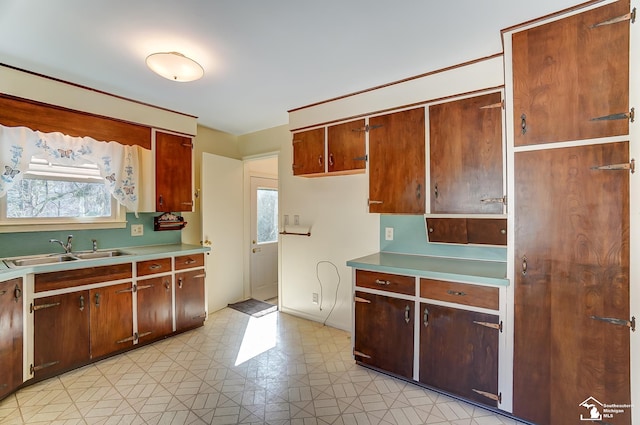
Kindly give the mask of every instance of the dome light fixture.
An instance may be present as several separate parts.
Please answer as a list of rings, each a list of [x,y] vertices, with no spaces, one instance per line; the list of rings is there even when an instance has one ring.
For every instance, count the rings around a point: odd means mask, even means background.
[[[188,82],[200,79],[204,74],[204,70],[200,64],[178,52],[160,52],[149,55],[146,59],[147,66],[155,73],[169,80],[181,82]]]

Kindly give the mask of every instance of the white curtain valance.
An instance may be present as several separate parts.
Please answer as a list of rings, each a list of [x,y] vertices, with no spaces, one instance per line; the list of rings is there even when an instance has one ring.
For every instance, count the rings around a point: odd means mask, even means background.
[[[65,165],[82,165],[90,163],[97,166],[108,190],[119,203],[135,213],[138,211],[139,171],[139,149],[144,149],[139,146],[123,145],[114,141],[106,142],[98,141],[89,137],[72,137],[58,132],[50,133],[43,133],[39,131],[34,131],[26,127],[7,127],[0,125],[0,174],[0,197],[5,196],[11,186],[22,179],[29,166],[32,156],[48,160],[53,163]]]

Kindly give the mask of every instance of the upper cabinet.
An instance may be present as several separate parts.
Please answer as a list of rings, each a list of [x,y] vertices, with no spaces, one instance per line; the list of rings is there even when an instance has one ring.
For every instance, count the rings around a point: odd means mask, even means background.
[[[192,172],[192,152],[193,146],[192,137],[155,131],[155,157],[156,161],[155,172],[156,194],[156,212],[173,212],[192,211],[193,207]]]
[[[430,136],[429,140],[430,162],[430,212],[436,214],[503,214],[503,179],[502,96],[501,91],[433,105],[429,106],[429,124]]]
[[[292,167],[294,175],[311,177],[325,175],[336,175],[364,173],[366,166],[366,145],[365,134],[366,130],[364,118],[339,124],[293,133],[293,163]]]
[[[426,178],[425,157],[425,111],[424,107],[417,108],[369,118],[369,211],[375,213],[420,214],[425,213],[425,182]]]
[[[613,3],[515,33],[512,40],[514,145],[519,146],[564,141],[571,141],[627,134],[629,129],[629,32],[629,0],[620,0]]]

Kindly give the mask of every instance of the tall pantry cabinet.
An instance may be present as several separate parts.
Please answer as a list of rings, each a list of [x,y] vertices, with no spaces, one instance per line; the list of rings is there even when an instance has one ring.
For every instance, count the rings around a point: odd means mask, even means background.
[[[510,232],[513,236],[510,253],[514,308],[513,337],[513,415],[538,424],[579,423],[581,419],[595,419],[614,424],[631,424],[630,335],[635,326],[630,309],[630,178],[635,163],[629,154],[629,122],[632,115],[629,100],[630,1],[620,0],[605,4],[597,3],[521,27],[504,30],[507,104],[512,105],[512,116],[507,125],[511,181]],[[605,407],[612,404],[627,406],[612,412]]]

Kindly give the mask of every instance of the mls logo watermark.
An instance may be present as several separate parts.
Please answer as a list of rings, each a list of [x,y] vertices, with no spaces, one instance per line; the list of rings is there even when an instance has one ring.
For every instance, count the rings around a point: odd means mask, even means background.
[[[604,419],[612,419],[617,414],[624,414],[626,409],[633,407],[629,404],[610,404],[602,403],[593,397],[591,396],[578,405],[586,410],[586,412],[580,414],[580,421],[601,421]]]

